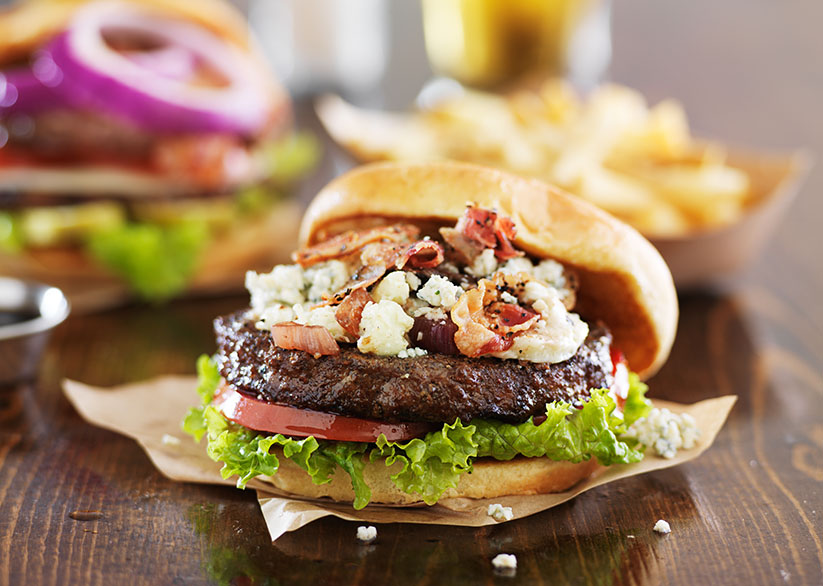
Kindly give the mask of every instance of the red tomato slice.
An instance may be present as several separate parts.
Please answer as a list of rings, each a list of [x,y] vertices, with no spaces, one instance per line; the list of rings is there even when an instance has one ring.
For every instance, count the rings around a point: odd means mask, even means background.
[[[624,354],[613,346],[610,351],[613,364],[613,373],[614,380],[610,390],[610,394],[615,401],[618,410],[622,413],[625,402],[628,396],[629,386],[629,372],[626,360]]]
[[[434,424],[418,422],[387,423],[373,420],[350,417],[274,404],[248,397],[223,384],[217,391],[213,404],[228,419],[250,429],[292,436],[305,437],[312,436],[319,439],[360,442],[375,442],[382,433],[390,441],[403,441],[419,437],[436,428]]]

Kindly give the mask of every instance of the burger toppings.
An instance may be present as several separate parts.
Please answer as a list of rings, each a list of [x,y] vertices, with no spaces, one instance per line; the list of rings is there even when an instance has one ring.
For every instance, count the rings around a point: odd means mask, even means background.
[[[391,423],[359,418],[348,417],[305,409],[298,409],[285,405],[269,403],[248,397],[223,384],[218,389],[214,399],[215,406],[226,418],[249,429],[282,434],[298,437],[313,437],[317,439],[358,442],[376,442],[382,434],[388,441],[406,441],[425,434],[433,429],[433,425],[419,422]]]
[[[335,319],[342,328],[350,335],[355,339],[359,334],[363,311],[368,304],[372,303],[372,298],[366,290],[361,288],[355,290],[344,299],[337,307],[335,311]],[[408,295],[408,289],[405,294]]]
[[[247,286],[252,294],[250,316],[260,329],[268,330],[284,321],[320,326],[319,320],[303,317],[325,306],[333,306],[336,325],[330,323],[329,332],[338,343],[354,343],[361,352],[387,356],[412,356],[412,347],[433,352],[458,353],[471,357],[489,356],[501,359],[516,359],[539,363],[558,363],[573,356],[588,334],[588,326],[572,310],[574,303],[574,278],[557,262],[545,259],[535,265],[510,243],[517,231],[510,219],[479,207],[469,206],[454,228],[440,228],[441,241],[427,237],[420,239],[420,229],[407,223],[348,232],[295,253],[296,264],[278,266],[269,274],[248,273]],[[415,328],[415,318],[427,318]]]
[[[204,406],[190,410],[183,427],[197,439],[208,433],[208,455],[224,463],[221,473],[225,479],[237,475],[240,488],[257,475],[276,475],[281,458],[288,458],[305,470],[316,484],[326,483],[338,467],[350,476],[355,496],[354,508],[363,508],[369,501],[371,492],[362,474],[366,460],[382,460],[391,470],[391,480],[400,491],[417,495],[428,504],[433,504],[450,488],[456,487],[461,475],[471,471],[474,458],[509,460],[516,457],[542,457],[579,463],[594,457],[602,465],[637,462],[643,454],[619,438],[627,426],[646,413],[649,407],[643,396],[646,387],[633,376],[622,419],[615,415],[615,405],[607,389],[592,389],[586,401],[543,401],[539,407],[540,417],[508,423],[492,415],[470,420],[452,419],[450,424],[439,417],[432,431],[408,440],[393,441],[382,435],[373,442],[319,440],[312,428],[310,436],[298,435],[294,430],[263,432],[234,422],[237,412],[220,398],[221,370],[216,361],[204,356],[198,362],[199,390]],[[265,377],[282,385],[281,402],[254,399],[260,403],[306,410],[299,399],[337,391],[337,383],[349,384],[351,371],[363,360],[378,367],[371,372],[381,379],[371,388],[392,387],[385,382],[414,379],[415,390],[408,388],[410,402],[430,401],[423,383],[428,377],[418,372],[433,356],[409,360],[383,358],[341,348],[341,354],[316,360],[300,351],[275,349],[283,358],[278,363],[238,365],[235,377],[227,376],[233,389],[246,398],[251,398],[241,387]],[[465,371],[454,373],[454,378],[465,381],[471,375],[476,386],[485,380],[489,389],[506,379],[499,373],[480,371],[472,374],[467,365],[479,362],[465,357],[450,358],[466,362]],[[358,396],[357,386],[352,385],[338,396],[374,405],[375,395]],[[406,378],[396,371],[382,374],[379,367],[396,368],[415,360],[415,368],[407,367]],[[498,361],[497,366],[515,374],[518,366]],[[249,338],[241,346],[262,345],[262,338]],[[470,404],[474,398],[465,387],[460,394]],[[231,360],[236,350],[227,355],[224,348],[219,361]],[[301,360],[300,356],[314,361],[314,369]],[[324,364],[340,361],[323,373]],[[392,417],[379,417],[380,421],[392,424]],[[262,337],[263,332],[249,328],[248,332]],[[373,409],[385,408],[390,402],[382,402]],[[484,393],[480,397],[492,401],[494,396]],[[334,409],[321,409],[324,414],[334,414]],[[451,396],[440,398],[444,401],[453,401]]]
[[[363,309],[359,329],[359,335],[357,347],[361,352],[375,354],[383,356],[395,356],[408,349],[408,340],[405,334],[414,326],[414,321],[397,302],[386,300],[382,300],[377,303],[369,302]]]
[[[337,355],[341,350],[329,331],[325,327],[317,325],[305,325],[292,322],[284,322],[273,326],[271,331],[274,344],[280,348],[302,350],[317,357],[323,355]]]
[[[499,215],[493,211],[471,205],[454,228],[442,228],[440,232],[444,239],[466,263],[471,264],[473,260],[487,249],[493,250],[493,255],[500,259],[506,259],[518,256],[523,256],[523,252],[516,250],[511,243],[516,233],[515,226],[510,218]]]
[[[214,360],[204,356],[198,363],[204,407],[191,410],[183,426],[198,439],[208,433],[210,457],[223,462],[223,477],[237,475],[239,487],[255,476],[276,474],[281,458],[291,459],[320,485],[340,467],[351,477],[355,509],[367,505],[371,493],[362,473],[366,461],[384,461],[395,487],[432,505],[470,471],[475,458],[506,460],[522,457],[580,462],[596,458],[601,465],[635,462],[642,458],[638,440],[625,434],[651,408],[643,396],[646,387],[627,369],[622,355],[611,347],[612,336],[602,323],[589,326],[574,312],[576,278],[555,260],[532,260],[513,247],[514,223],[494,212],[470,206],[456,226],[422,238],[418,227],[402,224],[346,233],[295,254],[296,264],[276,266],[269,274],[247,273],[246,285],[251,294],[251,309],[214,320],[219,350]]]
[[[595,326],[576,354],[568,360],[553,364],[471,358],[458,353],[439,353],[433,347],[426,356],[402,359],[362,352],[351,344],[340,343],[340,354],[316,359],[308,352],[280,348],[274,345],[269,332],[258,329],[240,312],[215,320],[220,376],[240,393],[274,403],[355,417],[395,421],[453,422],[457,418],[466,423],[481,419],[492,419],[514,423],[545,415],[545,404],[555,401],[578,406],[589,400],[591,389],[615,387],[614,367],[610,356],[611,336],[605,328]],[[417,318],[407,338],[416,330],[424,318]],[[438,333],[435,325],[429,336],[436,337]]]

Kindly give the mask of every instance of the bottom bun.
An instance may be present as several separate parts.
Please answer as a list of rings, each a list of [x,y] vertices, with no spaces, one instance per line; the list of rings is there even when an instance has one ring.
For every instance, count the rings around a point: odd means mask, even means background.
[[[473,472],[461,475],[457,488],[448,489],[441,498],[464,498],[483,499],[514,495],[529,495],[562,492],[592,474],[599,467],[595,459],[579,463],[553,461],[547,458],[534,458],[518,457],[509,461],[499,461],[489,458],[483,458],[473,461]],[[312,498],[327,498],[342,502],[353,502],[354,495],[348,475],[339,470],[332,477],[331,483],[315,485],[306,472],[290,460],[282,456],[282,452],[278,450],[280,468],[275,476],[257,478],[279,489],[297,496]],[[364,469],[364,478],[372,493],[370,504],[411,505],[423,502],[419,496],[405,493],[396,488],[389,475],[398,472],[402,466],[399,462],[387,468],[383,461],[366,462]]]
[[[276,264],[289,261],[289,255],[295,246],[300,213],[299,205],[292,201],[278,202],[269,212],[245,219],[225,232],[220,234],[202,251],[199,264],[183,295],[212,295],[242,290],[246,270],[270,270]],[[12,254],[0,252],[0,272],[3,276],[42,282],[61,288],[69,300],[74,312],[84,313],[122,305],[133,298],[134,294],[124,281],[99,264],[82,249],[65,247],[28,251]]]

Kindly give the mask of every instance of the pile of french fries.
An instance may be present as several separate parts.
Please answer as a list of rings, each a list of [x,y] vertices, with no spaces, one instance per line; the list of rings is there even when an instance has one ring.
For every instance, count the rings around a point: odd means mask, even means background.
[[[406,115],[359,110],[332,96],[318,103],[318,113],[332,136],[363,160],[414,160],[455,159],[493,166],[553,183],[598,205],[652,237],[678,237],[734,223],[752,196],[748,174],[726,164],[726,151],[720,146],[696,142],[691,136],[683,108],[677,101],[665,100],[650,108],[640,93],[619,85],[603,85],[583,101],[565,81],[548,81],[536,91],[522,91],[505,96],[467,91]]]

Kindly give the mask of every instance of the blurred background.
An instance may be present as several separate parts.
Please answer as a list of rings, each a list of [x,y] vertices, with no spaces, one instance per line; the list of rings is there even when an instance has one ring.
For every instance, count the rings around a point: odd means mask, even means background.
[[[811,0],[777,4],[766,0],[689,3],[594,0],[400,0],[233,0],[240,15],[226,13],[219,3],[150,2],[147,10],[169,10],[247,44],[246,19],[257,39],[250,47],[252,60],[263,54],[268,72],[253,74],[278,92],[260,96],[258,107],[270,107],[265,122],[236,134],[246,105],[235,106],[216,134],[197,119],[194,127],[173,129],[141,101],[135,139],[133,91],[108,97],[102,85],[95,100],[74,96],[67,121],[31,112],[33,98],[0,101],[6,156],[48,157],[57,191],[46,201],[60,213],[27,210],[33,200],[24,192],[42,189],[44,169],[1,187],[8,195],[0,204],[0,266],[8,274],[53,281],[71,291],[83,288],[79,306],[98,307],[122,302],[125,293],[109,278],[112,272],[142,299],[165,300],[184,291],[213,293],[232,288],[245,268],[280,262],[294,246],[299,211],[327,181],[355,164],[377,160],[457,159],[495,166],[551,182],[598,205],[639,229],[659,247],[681,286],[701,286],[739,272],[757,257],[797,193],[815,152],[823,150],[821,119],[811,114],[820,100],[823,44],[812,28],[823,8]],[[82,2],[33,0],[18,21],[8,16],[3,70],[14,79],[40,55],[13,49],[27,30],[82,30],[66,23]],[[56,184],[88,167],[83,152],[98,150],[119,167],[135,162],[134,153],[113,153],[108,144],[136,147],[149,153],[154,193],[176,201],[161,205],[146,201],[145,176],[123,175],[117,185],[102,185],[100,176],[62,190]],[[257,216],[266,205],[272,222],[258,227],[262,238],[239,239],[235,224],[249,231],[251,208]],[[809,195],[792,204],[799,231],[814,231]],[[141,56],[139,46],[135,58],[148,67],[181,67],[161,51]],[[86,212],[71,191],[105,193],[106,203]],[[94,263],[65,265],[65,246],[94,256]],[[208,278],[202,271],[204,257],[219,259]],[[234,79],[248,96],[257,82]],[[166,247],[184,252],[171,259],[157,253]],[[193,59],[201,69],[215,46]],[[63,154],[49,133],[73,146]],[[779,246],[793,247],[790,235],[778,235]],[[244,252],[239,260],[224,258],[228,249]],[[74,115],[92,110],[91,125]],[[35,139],[14,136],[32,127]],[[98,18],[93,9],[78,20]],[[187,80],[177,87],[185,97]],[[277,249],[267,255],[261,245]]]

